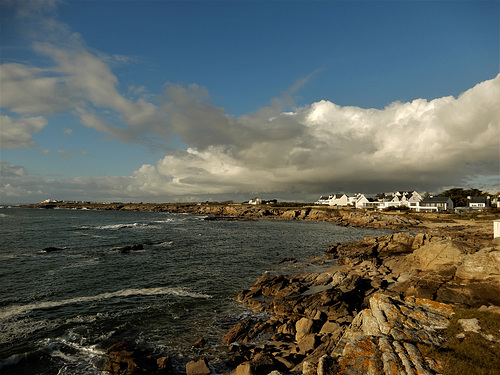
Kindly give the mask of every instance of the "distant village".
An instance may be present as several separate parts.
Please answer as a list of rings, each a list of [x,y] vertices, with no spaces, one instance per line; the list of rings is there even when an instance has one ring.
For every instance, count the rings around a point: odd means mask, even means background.
[[[482,210],[491,207],[500,208],[500,201],[499,197],[484,196],[467,196],[467,206],[455,207],[453,200],[449,197],[441,197],[429,195],[424,196],[415,191],[397,191],[388,193],[381,193],[371,197],[367,195],[360,193],[349,195],[341,193],[322,196],[313,204],[318,205],[324,205],[338,207],[350,207],[360,209],[384,210],[391,209],[408,209],[418,212],[464,211],[469,210]],[[259,198],[254,198],[245,203],[257,205],[264,204],[275,204],[276,200],[265,201]]]
[[[349,206],[360,209],[372,209],[377,210],[405,208],[418,212],[435,212],[456,210],[455,211],[474,209],[481,210],[490,207],[500,207],[500,203],[498,197],[482,196],[467,196],[467,206],[459,207],[454,207],[454,203],[450,197],[442,197],[429,195],[424,197],[416,191],[397,191],[389,193],[380,193],[373,197],[369,197],[364,194],[360,193],[350,196],[343,194],[331,194],[327,196],[321,196],[314,204],[342,207]]]

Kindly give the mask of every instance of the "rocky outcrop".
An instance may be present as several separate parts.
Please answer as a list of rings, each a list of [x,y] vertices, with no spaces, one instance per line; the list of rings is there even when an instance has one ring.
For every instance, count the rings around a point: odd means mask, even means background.
[[[461,259],[461,263],[458,265],[455,276],[457,280],[468,281],[487,281],[500,285],[500,247],[490,247],[484,248],[473,254],[466,255]]]
[[[239,323],[226,337],[224,342],[238,348],[232,363],[237,369],[236,373],[258,374],[274,369],[282,372],[301,371],[305,375],[348,374],[441,374],[439,363],[427,357],[420,351],[422,347],[439,347],[443,342],[442,332],[446,328],[453,313],[453,306],[463,308],[480,308],[495,311],[500,304],[500,247],[496,244],[478,249],[473,245],[481,242],[470,242],[458,236],[441,236],[425,234],[395,233],[387,236],[369,237],[357,242],[331,245],[325,256],[337,259],[339,266],[325,272],[287,276],[266,273],[252,286],[238,295],[237,299],[258,312],[268,312],[272,314],[268,319],[255,317]],[[253,362],[256,352],[266,356],[269,367],[258,368]],[[261,345],[253,346],[258,341]]]
[[[402,299],[396,295],[375,293],[371,285],[365,283],[362,277],[338,271],[333,273],[324,273],[304,276],[288,279],[281,275],[265,275],[250,289],[239,294],[238,299],[260,311],[271,311],[275,314],[267,321],[257,320],[240,323],[225,338],[226,343],[234,339],[248,344],[265,332],[274,333],[261,352],[266,355],[268,367],[263,370],[254,364],[252,357],[237,366],[236,374],[260,374],[273,368],[277,369],[285,364],[286,370],[303,370],[309,374],[347,374],[370,373],[375,374],[436,373],[435,366],[420,353],[417,344],[438,346],[442,341],[440,331],[446,327],[453,310],[449,305],[422,298],[410,297]],[[231,339],[227,339],[232,332]],[[368,294],[368,300],[364,298]]]
[[[417,249],[410,254],[406,256],[402,264],[407,264],[407,266],[414,270],[418,270],[424,272],[446,273],[455,271],[466,253],[466,249],[453,241],[444,239],[446,240],[437,241],[423,246]]]
[[[113,375],[128,375],[151,374],[168,374],[172,372],[170,357],[164,356],[160,356],[154,355],[146,350],[127,342],[122,341],[113,345],[107,349],[106,353],[108,357],[108,361],[104,369]]]
[[[377,212],[353,210],[339,210],[340,217],[339,224],[358,226],[376,228],[392,228],[413,227],[421,224],[420,220],[408,217],[404,215],[384,214]]]
[[[438,372],[437,364],[430,359],[426,359],[419,349],[418,344],[430,346],[439,346],[445,341],[440,332],[448,326],[453,310],[449,305],[434,302],[430,300],[408,297],[404,300],[381,294],[377,294],[370,298],[369,308],[360,312],[330,355],[336,360],[331,362],[336,368],[336,374],[356,374],[360,373],[383,374],[434,374]]]
[[[422,246],[441,239],[441,237],[430,236],[424,233],[413,235],[407,232],[400,232],[385,236],[371,237],[366,237],[359,241],[340,244],[335,244],[329,247],[326,251],[330,256],[336,259],[339,264],[354,265],[358,264],[363,261],[369,259],[378,261],[384,259],[402,255],[410,253]]]

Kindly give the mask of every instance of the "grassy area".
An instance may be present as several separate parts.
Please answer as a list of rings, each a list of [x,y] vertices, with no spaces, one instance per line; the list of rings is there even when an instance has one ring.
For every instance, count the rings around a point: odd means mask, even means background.
[[[483,311],[473,310],[457,310],[453,317],[449,326],[444,333],[447,339],[443,346],[438,348],[434,348],[425,346],[420,347],[423,354],[440,362],[443,369],[442,374],[447,375],[463,374],[472,375],[496,375],[500,374],[500,314]],[[471,332],[465,332],[459,323],[459,319],[470,319],[473,318],[478,319],[481,329],[479,333]]]

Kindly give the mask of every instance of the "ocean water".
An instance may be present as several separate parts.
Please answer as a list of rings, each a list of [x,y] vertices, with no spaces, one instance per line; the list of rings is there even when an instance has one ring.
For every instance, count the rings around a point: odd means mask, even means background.
[[[383,234],[388,232],[364,229],[340,227],[330,223],[263,220],[259,221],[206,221],[204,216],[196,215],[146,212],[5,208],[0,213],[0,374],[101,374],[105,362],[104,349],[117,340],[131,340],[153,351],[164,352],[174,357],[174,364],[181,372],[183,364],[197,355],[190,345],[203,336],[213,348],[218,346],[225,331],[250,311],[234,300],[238,292],[251,286],[265,271],[296,272],[297,265],[307,262],[309,256],[322,254],[331,243],[358,240],[366,236]],[[122,254],[119,248],[142,243],[144,249]],[[277,263],[284,257],[296,257],[298,264]],[[49,246],[61,249],[51,252],[41,251]]]

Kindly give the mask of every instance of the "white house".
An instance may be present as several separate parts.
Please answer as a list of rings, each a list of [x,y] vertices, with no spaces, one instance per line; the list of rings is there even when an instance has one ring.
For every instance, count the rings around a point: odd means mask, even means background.
[[[472,209],[484,209],[489,206],[489,198],[491,197],[475,196],[469,196],[467,197],[468,201],[468,207]]]
[[[428,198],[424,198],[419,204],[417,208],[416,206],[416,211],[421,212],[435,212],[451,210],[454,208],[453,201],[448,197],[432,197]]]
[[[395,194],[391,196],[385,196],[384,198],[380,198],[378,201],[378,209],[382,210],[383,209],[391,207],[399,207],[405,204],[402,204],[401,199],[401,195],[397,194]]]
[[[262,199],[260,198],[253,198],[255,199],[250,199],[248,203],[254,205],[261,205],[262,203]]]
[[[422,202],[423,198],[418,192],[414,191],[413,191],[410,197],[406,199],[406,205],[411,209],[417,209],[419,206],[420,202]]]
[[[41,202],[42,204],[47,203],[56,203],[60,202],[60,201],[52,199],[47,199]]]
[[[374,203],[373,199],[368,198],[363,194],[359,193],[354,196],[355,200],[355,204],[354,204],[356,208],[364,209],[369,208],[375,208],[373,204]]]
[[[314,203],[317,204],[321,205],[340,206],[347,206],[349,202],[349,199],[346,194],[332,194],[327,197],[326,196],[322,196]]]
[[[493,208],[494,207],[500,208],[500,195],[495,197],[494,196],[491,200],[491,204]]]
[[[422,196],[418,192],[414,191],[397,191],[393,193],[385,193],[377,194],[376,199],[378,203],[378,208],[381,209],[392,207],[399,207],[403,206],[413,208],[411,209],[416,209],[422,200]]]

